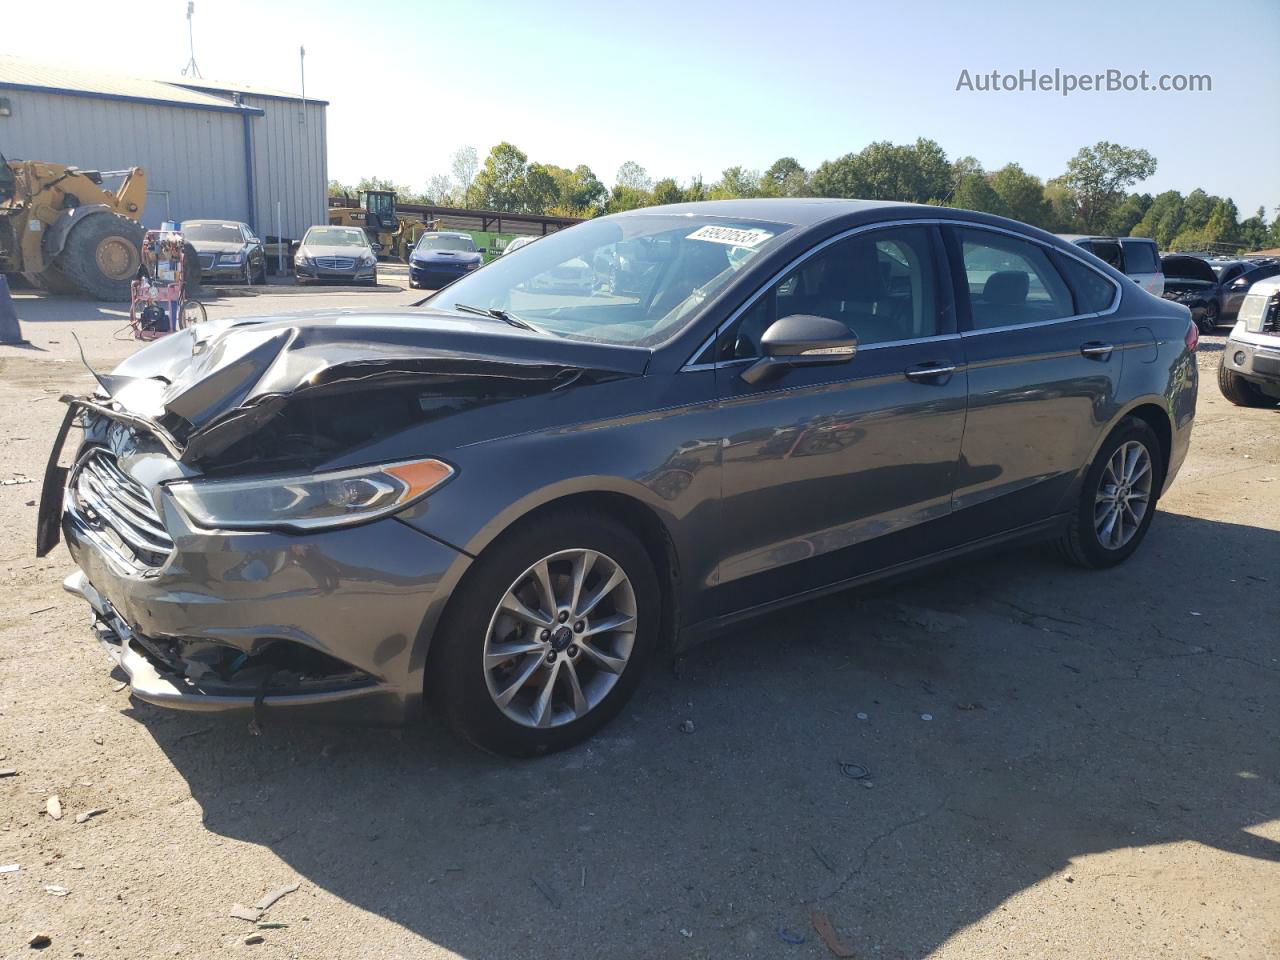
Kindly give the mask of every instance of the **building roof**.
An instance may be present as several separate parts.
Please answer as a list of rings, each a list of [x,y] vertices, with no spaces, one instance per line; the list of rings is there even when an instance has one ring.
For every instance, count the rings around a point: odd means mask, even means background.
[[[14,89],[133,102],[161,104],[196,109],[262,115],[262,109],[234,104],[227,98],[165,82],[73,67],[45,64],[7,55],[0,55],[0,89]]]
[[[192,90],[219,93],[235,93],[264,98],[307,102],[311,104],[327,106],[329,102],[311,97],[303,98],[300,93],[241,83],[207,80],[203,78],[191,79],[184,78],[170,82]]]

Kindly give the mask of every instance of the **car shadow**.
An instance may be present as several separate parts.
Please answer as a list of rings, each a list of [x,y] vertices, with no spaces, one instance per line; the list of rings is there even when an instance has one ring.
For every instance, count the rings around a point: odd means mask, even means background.
[[[1017,549],[936,568],[895,586],[838,595],[751,623],[693,648],[677,665],[656,665],[631,706],[591,743],[562,754],[522,763],[486,756],[456,742],[433,722],[406,732],[305,725],[268,718],[263,737],[247,737],[243,720],[221,720],[203,737],[182,736],[212,723],[206,716],[152,725],[153,708],[135,705],[202,807],[205,827],[220,835],[268,847],[303,879],[426,940],[473,960],[561,956],[827,956],[808,925],[810,909],[825,910],[857,956],[922,957],[1020,892],[1061,873],[1086,854],[1189,840],[1250,859],[1280,860],[1280,846],[1249,831],[1280,813],[1274,749],[1277,670],[1273,625],[1280,621],[1280,532],[1161,513],[1139,555],[1111,572],[1067,568],[1043,547]],[[789,947],[778,931],[801,931],[807,945]]]

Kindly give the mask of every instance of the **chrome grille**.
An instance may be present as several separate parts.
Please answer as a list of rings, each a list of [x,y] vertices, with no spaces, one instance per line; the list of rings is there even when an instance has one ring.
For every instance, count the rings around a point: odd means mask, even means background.
[[[156,567],[162,565],[172,551],[174,545],[145,489],[119,467],[114,456],[105,449],[95,448],[81,460],[72,483],[77,502],[101,531],[110,533],[127,554],[145,566]]]
[[[315,260],[316,265],[324,269],[347,270],[352,269],[356,261],[352,258],[328,257],[320,257]]]
[[[213,254],[200,254],[199,259],[202,269],[211,269],[214,265],[217,256]]]

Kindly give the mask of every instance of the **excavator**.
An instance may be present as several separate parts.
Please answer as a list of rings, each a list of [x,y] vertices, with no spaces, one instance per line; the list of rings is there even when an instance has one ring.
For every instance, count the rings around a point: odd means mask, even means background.
[[[106,301],[128,301],[131,282],[139,271],[143,230],[139,221],[146,198],[146,176],[141,166],[119,171],[84,170],[64,164],[36,161],[9,161],[0,155],[0,273],[21,274],[29,283],[53,293],[83,295]],[[114,193],[103,187],[104,179],[121,179]]]
[[[368,190],[361,193],[361,206],[356,208],[344,206],[330,206],[328,213],[329,225],[353,226],[363,228],[375,253],[382,260],[399,259],[407,262],[410,252],[422,233],[440,228],[439,223],[429,223],[417,218],[399,215],[396,208],[396,192],[383,190]]]

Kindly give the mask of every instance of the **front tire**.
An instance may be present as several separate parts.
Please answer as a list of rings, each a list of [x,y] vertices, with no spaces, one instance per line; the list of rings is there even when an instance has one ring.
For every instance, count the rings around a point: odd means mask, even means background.
[[[1200,318],[1199,325],[1201,332],[1207,334],[1212,334],[1218,328],[1220,317],[1219,304],[1215,301],[1210,301],[1206,306]]]
[[[586,740],[619,712],[634,691],[658,638],[661,605],[658,581],[645,546],[628,529],[606,515],[557,511],[524,523],[492,544],[470,569],[438,628],[428,667],[427,695],[452,729],[481,748],[514,757],[529,757],[565,749]]]
[[[57,269],[81,292],[101,301],[127,302],[130,298],[130,284],[137,274],[140,264],[143,229],[137,222],[112,214],[100,213],[88,216],[71,230],[64,248],[55,262]]]
[[[1086,475],[1076,513],[1059,541],[1059,547],[1067,559],[1080,566],[1093,569],[1107,568],[1123,562],[1137,550],[1151,524],[1164,475],[1165,464],[1162,449],[1152,428],[1143,420],[1131,416],[1122,421],[1102,445]]]
[[[1276,402],[1268,398],[1258,386],[1226,367],[1225,357],[1220,359],[1217,376],[1220,391],[1225,398],[1234,405],[1244,407],[1262,407],[1272,405]]]

